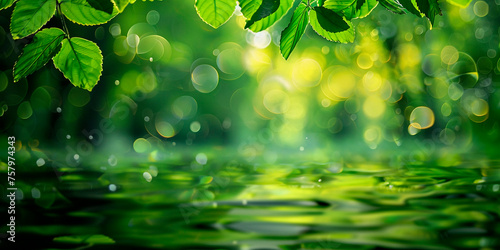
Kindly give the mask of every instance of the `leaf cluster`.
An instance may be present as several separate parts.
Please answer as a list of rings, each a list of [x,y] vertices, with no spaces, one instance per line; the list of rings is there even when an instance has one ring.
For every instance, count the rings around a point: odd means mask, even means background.
[[[95,43],[86,39],[77,37],[70,37],[65,21],[66,19],[81,25],[99,25],[108,22],[124,9],[128,4],[136,0],[26,0],[0,0],[0,10],[7,8],[15,4],[11,19],[10,30],[13,39],[20,39],[33,36],[32,41],[25,46],[14,67],[13,72],[15,82],[33,73],[45,65],[52,59],[54,65],[73,85],[91,91],[99,80],[102,70],[103,59],[101,50]],[[52,27],[41,28],[55,16],[59,16],[63,29]]]
[[[330,41],[345,43],[349,43],[354,41],[355,34],[352,19],[367,17],[379,3],[388,10],[397,14],[411,13],[418,16],[428,18],[432,27],[436,15],[441,15],[441,11],[437,0],[300,0],[299,4],[293,11],[293,15],[287,26],[281,33],[280,48],[282,54],[285,59],[289,57],[304,33],[309,23],[317,34]],[[231,16],[237,3],[247,21],[245,27],[255,32],[266,29],[281,19],[294,5],[294,0],[195,0],[195,7],[202,20],[211,26],[217,28],[226,22]]]
[[[0,0],[0,10],[7,8],[15,4],[11,19],[10,30],[13,39],[21,39],[34,34],[33,41],[25,46],[14,67],[13,73],[15,82],[31,74],[39,69],[52,59],[55,67],[74,85],[91,91],[99,80],[102,70],[102,52],[95,43],[86,39],[75,37],[70,37],[65,21],[67,19],[79,25],[100,25],[109,21],[124,10],[128,4],[132,4],[136,0]],[[352,19],[367,17],[379,3],[388,10],[397,14],[405,14],[409,13],[429,19],[432,28],[436,15],[441,15],[441,11],[437,0],[195,0],[195,9],[202,20],[214,28],[218,28],[230,19],[237,5],[246,19],[245,28],[255,32],[265,30],[280,20],[296,6],[286,28],[281,32],[280,51],[284,58],[288,58],[305,32],[309,24],[316,33],[330,41],[345,43],[349,43],[354,41],[355,34]],[[62,29],[54,27],[41,28],[54,16],[58,16],[61,21]]]

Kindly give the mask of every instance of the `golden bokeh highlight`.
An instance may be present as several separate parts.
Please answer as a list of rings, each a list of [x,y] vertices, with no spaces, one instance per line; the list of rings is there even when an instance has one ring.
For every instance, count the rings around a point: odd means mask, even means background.
[[[306,58],[295,63],[293,68],[292,75],[293,83],[299,88],[309,87],[313,87],[317,85],[320,81],[322,77],[322,70],[320,64],[316,61],[312,59]]]
[[[457,62],[459,57],[459,55],[458,51],[455,47],[451,46],[445,46],[441,51],[441,60],[444,64],[451,65]]]
[[[373,92],[378,90],[381,88],[382,84],[383,81],[381,75],[375,72],[369,71],[363,77],[363,85],[365,89],[371,92]]]
[[[402,45],[398,48],[398,50],[400,61],[399,63],[402,68],[412,68],[419,65],[421,61],[421,56],[420,49],[415,45],[411,43],[407,43]]]
[[[135,140],[133,144],[134,151],[138,153],[143,153],[147,152],[151,149],[151,145],[150,142],[143,138],[139,138]]]
[[[324,81],[322,85],[322,90],[325,95],[332,100],[341,100],[346,99],[352,96],[354,92],[356,85],[356,79],[354,75],[350,71],[343,67],[339,66],[340,67],[331,68],[328,70],[332,73],[328,77],[327,81]]]
[[[410,125],[418,129],[426,129],[431,127],[434,125],[435,119],[434,112],[429,108],[424,106],[420,106],[412,110],[410,117]]]
[[[488,104],[485,100],[478,98],[473,101],[471,107],[471,112],[476,116],[484,116],[489,113],[489,108]]]
[[[366,116],[370,118],[378,118],[384,113],[386,109],[386,105],[384,101],[384,100],[377,96],[368,96],[365,100],[363,104],[363,111]]]
[[[452,111],[451,105],[447,103],[443,103],[441,107],[441,112],[443,116],[447,117],[451,115]]]
[[[357,58],[357,61],[356,61],[359,68],[364,69],[369,69],[373,66],[373,62],[369,54],[367,53],[360,53]]]
[[[474,14],[479,17],[483,17],[487,15],[489,12],[489,4],[484,1],[478,1],[473,5]]]
[[[275,114],[281,114],[287,111],[290,105],[290,99],[287,93],[279,89],[273,89],[265,94],[263,100],[264,107],[269,111]]]
[[[177,132],[176,131],[174,127],[168,122],[160,120],[157,119],[155,123],[156,129],[158,133],[159,134],[163,137],[168,138],[170,138],[176,135]]]

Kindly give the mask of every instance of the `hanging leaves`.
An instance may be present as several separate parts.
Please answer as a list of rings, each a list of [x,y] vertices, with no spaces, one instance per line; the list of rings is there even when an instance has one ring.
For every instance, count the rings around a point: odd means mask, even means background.
[[[218,28],[228,20],[232,15],[235,9],[236,5],[236,0],[196,0],[195,3],[196,10],[198,14],[203,21],[208,24],[214,28]]]
[[[304,4],[300,4],[295,10],[293,14],[292,18],[288,26],[283,30],[281,34],[280,47],[281,53],[286,60],[290,55],[293,50],[304,33],[308,23],[309,19],[309,7]]]
[[[57,55],[53,59],[54,64],[73,85],[91,91],[98,81],[102,71],[102,65],[103,59],[102,54],[98,46],[94,43],[88,40],[81,38],[75,37],[73,38],[63,40],[61,49]]]
[[[25,46],[22,53],[14,67],[14,82],[17,82],[18,80],[31,74],[46,64],[58,51],[60,47],[61,43],[65,36],[64,32],[60,29],[56,28],[50,28],[39,31],[34,37],[33,41]]]
[[[11,34],[14,39],[18,39],[23,38],[34,33],[40,29],[43,25],[49,21],[51,17],[55,14],[56,8],[56,1],[52,0],[41,0],[31,1],[23,0],[17,2],[12,14],[12,18],[10,26]]]

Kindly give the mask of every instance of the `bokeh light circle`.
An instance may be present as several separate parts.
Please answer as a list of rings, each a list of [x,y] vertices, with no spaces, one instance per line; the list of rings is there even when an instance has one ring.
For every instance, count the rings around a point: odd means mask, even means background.
[[[420,129],[425,129],[429,128],[434,125],[435,119],[434,112],[429,108],[424,106],[420,106],[412,110],[410,117],[410,124],[414,127]]]
[[[191,75],[192,83],[194,88],[198,91],[202,93],[209,93],[213,91],[218,85],[219,81],[219,75],[217,71],[213,66],[207,64],[203,64],[196,67],[193,71]]]

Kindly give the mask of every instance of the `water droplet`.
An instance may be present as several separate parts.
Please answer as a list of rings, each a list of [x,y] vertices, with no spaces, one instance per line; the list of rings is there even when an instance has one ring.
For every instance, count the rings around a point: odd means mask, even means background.
[[[148,182],[151,182],[152,178],[152,175],[148,172],[144,172],[143,175],[144,179]]]
[[[120,83],[120,81],[119,80],[115,80],[115,85],[117,85],[117,87]]]
[[[40,167],[44,165],[45,163],[44,159],[40,158],[36,161],[37,166]]]
[[[193,97],[189,96],[181,96],[174,101],[172,105],[172,111],[174,115],[180,119],[189,119],[195,116],[197,112],[198,108],[198,105],[196,101]]]
[[[152,164],[149,168],[149,171],[147,172],[151,173],[152,176],[155,177],[158,175],[158,168],[156,166],[152,166]]]
[[[91,134],[88,138],[90,139],[88,140],[92,140],[93,138],[93,136]]]
[[[343,169],[342,164],[338,163],[333,163],[328,166],[328,171],[332,172],[333,173],[338,173],[342,172]]]
[[[116,156],[112,155],[108,158],[108,164],[111,166],[116,166],[117,164],[117,160]]]
[[[495,58],[497,53],[496,50],[492,49],[489,49],[487,52],[487,56],[490,58]]]
[[[145,122],[149,122],[150,120],[149,116],[145,116],[144,119]]]
[[[79,160],[80,156],[77,154],[76,154],[72,157],[76,160]]]
[[[195,133],[199,132],[201,128],[201,124],[197,121],[195,121],[191,123],[190,126],[190,130]]]
[[[62,111],[61,107],[57,107],[56,109],[57,113],[61,113]]]
[[[31,193],[33,198],[36,199],[40,198],[41,197],[41,193],[39,189],[35,187],[31,189]]]
[[[153,62],[153,57],[150,57],[149,60],[151,62]]]
[[[304,151],[304,147],[302,146],[300,146],[299,150],[302,151]]]
[[[159,12],[155,10],[150,10],[152,11],[149,11],[146,17],[146,19],[147,23],[151,25],[155,25],[159,22],[160,18],[160,16]]]
[[[110,184],[109,187],[108,187],[111,192],[115,192],[117,188],[115,184]]]
[[[321,182],[322,180],[323,179],[319,179],[318,182]]]
[[[109,31],[112,36],[115,37],[121,35],[121,29],[120,24],[116,23],[112,24],[109,28]]]
[[[231,119],[229,118],[225,118],[222,124],[222,127],[225,129],[229,129],[231,126]]]
[[[66,135],[66,139],[71,139],[71,135],[67,134],[69,135]]]
[[[500,189],[500,185],[498,184],[493,185],[493,189],[492,187],[493,192],[498,192]]]
[[[476,188],[477,191],[480,191],[482,189],[482,185],[477,185]]]
[[[197,154],[195,158],[198,163],[202,165],[205,165],[206,164],[208,160],[206,154],[202,153],[198,153],[200,154]]]

